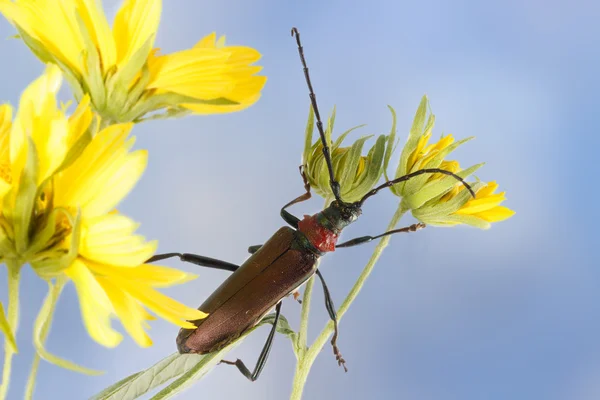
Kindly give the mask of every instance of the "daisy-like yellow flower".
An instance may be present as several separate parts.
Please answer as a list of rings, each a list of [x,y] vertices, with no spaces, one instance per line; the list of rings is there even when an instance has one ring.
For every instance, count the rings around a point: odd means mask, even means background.
[[[417,176],[405,182],[391,187],[392,192],[402,198],[402,207],[406,210],[410,210],[415,218],[422,222],[433,225],[447,225],[466,224],[485,229],[489,228],[491,223],[501,221],[513,215],[514,211],[498,205],[505,200],[504,193],[494,195],[497,185],[493,182],[489,183],[475,182],[470,184],[476,195],[474,199],[469,191],[452,176],[436,173]],[[428,111],[429,107],[428,98],[424,96],[415,116],[406,145],[404,146],[396,173],[396,178],[419,170],[436,168],[451,172],[465,179],[484,164],[478,164],[462,170],[458,162],[445,160],[446,156],[471,138],[456,141],[452,135],[445,136],[435,143],[429,144],[436,117]]]
[[[65,109],[57,106],[55,96],[61,85],[61,73],[57,67],[49,66],[45,74],[32,83],[23,93],[15,120],[11,121],[12,108],[6,104],[0,108],[0,260],[13,268],[29,263],[38,275],[49,282],[71,280],[78,293],[83,320],[91,337],[103,346],[114,347],[123,339],[111,326],[111,317],[117,317],[134,340],[141,346],[148,346],[152,343],[145,331],[147,321],[154,318],[147,310],[181,327],[194,328],[188,320],[205,318],[206,314],[178,303],[155,289],[189,281],[193,276],[177,270],[143,263],[155,253],[156,242],[149,242],[135,232],[139,224],[114,209],[134,186],[146,167],[147,154],[144,150],[131,151],[135,138],[129,136],[132,123],[113,125],[101,130],[89,107],[89,98],[85,96],[71,117],[67,116]],[[40,346],[41,340],[35,340],[39,353],[44,351]]]
[[[340,183],[342,200],[349,202],[359,201],[379,181],[389,161],[394,143],[396,118],[394,110],[390,107],[393,119],[393,127],[390,135],[380,135],[373,146],[369,150],[366,156],[361,154],[365,143],[372,135],[361,137],[348,147],[341,146],[345,138],[354,130],[362,126],[357,126],[343,133],[331,145],[331,137],[334,125],[336,111],[334,109],[328,121],[325,133],[331,152],[335,178]],[[319,136],[313,145],[312,141],[314,126],[314,113],[311,106],[305,133],[305,146],[303,156],[303,170],[311,186],[317,194],[325,198],[332,197],[329,174],[323,152],[323,147]]]
[[[163,3],[159,0],[125,0],[117,13],[111,30],[99,0],[0,0],[0,11],[17,29],[21,38],[42,62],[55,64],[61,68],[79,101],[86,95],[90,96],[92,106],[102,116],[104,121],[117,122],[139,121],[145,118],[174,117],[191,112],[203,114],[231,112],[241,110],[257,102],[267,77],[256,75],[262,67],[253,65],[260,57],[260,53],[253,48],[242,46],[226,46],[224,36],[218,40],[213,32],[191,48],[166,55],[158,55],[158,49],[153,49]]]
[[[441,226],[452,226],[460,224],[470,225],[482,229],[487,229],[491,227],[491,223],[503,221],[515,214],[513,210],[500,205],[505,199],[505,192],[495,193],[498,187],[497,183],[493,181],[488,183],[478,182],[471,182],[470,185],[475,193],[475,197],[462,185],[456,185],[446,193],[430,200],[420,207],[412,210],[413,217],[427,224]],[[459,174],[461,170],[456,161],[444,161],[439,168]],[[440,174],[436,174],[429,179],[433,181],[441,179],[446,176]]]

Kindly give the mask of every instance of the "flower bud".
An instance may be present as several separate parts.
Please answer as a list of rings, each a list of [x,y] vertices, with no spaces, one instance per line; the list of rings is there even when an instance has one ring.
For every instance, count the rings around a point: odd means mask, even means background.
[[[391,135],[380,135],[373,146],[369,150],[367,155],[362,155],[364,145],[373,135],[361,137],[348,147],[342,147],[342,142],[352,131],[365,125],[358,126],[350,129],[340,135],[332,145],[331,138],[334,125],[336,110],[334,109],[328,121],[325,135],[330,148],[335,179],[340,183],[342,199],[347,202],[354,202],[359,200],[376,185],[383,173],[384,167],[388,163],[393,144],[396,118],[394,112],[391,108],[393,120],[393,126]],[[323,152],[323,146],[319,137],[313,145],[312,141],[314,126],[314,112],[311,106],[305,133],[305,147],[303,157],[303,165],[306,176],[313,190],[322,197],[329,198],[333,196],[330,185],[330,178]]]

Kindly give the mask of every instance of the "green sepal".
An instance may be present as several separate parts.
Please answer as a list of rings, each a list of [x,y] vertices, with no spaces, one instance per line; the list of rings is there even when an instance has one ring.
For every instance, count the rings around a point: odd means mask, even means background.
[[[12,218],[15,236],[15,248],[18,254],[25,253],[29,245],[29,234],[33,211],[36,199],[37,190],[38,158],[34,142],[30,137],[27,137],[26,145],[27,156],[24,167],[21,173],[19,185],[14,204],[14,211]]]
[[[77,160],[92,140],[92,124],[89,125],[91,126],[87,128],[85,132],[81,134],[74,144],[69,149],[62,162],[53,173],[52,176],[66,169]]]
[[[423,165],[416,163],[412,170],[408,172],[411,173],[422,169],[439,168],[446,157],[449,154],[461,145],[473,139],[475,137],[469,137],[456,142],[455,142],[438,152],[427,164]],[[422,174],[424,175],[417,176],[404,183],[404,186],[401,191],[402,196],[409,196],[421,190],[421,189],[427,182],[431,176],[431,174]]]
[[[2,331],[6,338],[14,353],[18,353],[18,349],[14,334],[12,329],[6,317],[2,303],[0,301],[0,331]]]
[[[305,168],[308,163],[309,158],[311,153],[312,143],[312,139],[314,128],[315,119],[314,112],[313,108],[311,103],[309,109],[309,113],[307,122],[305,130],[305,142],[303,154],[302,159],[302,164]]]
[[[141,69],[139,78],[131,87],[127,95],[127,99],[124,105],[124,110],[128,110],[135,105],[142,96],[147,87],[150,80],[150,74],[149,69],[147,64],[144,64]]]
[[[133,80],[140,71],[145,67],[147,68],[147,63],[150,52],[151,52],[154,39],[152,34],[137,51],[133,54],[128,63],[116,71],[114,75],[107,81],[107,86],[109,89],[109,93],[124,90],[127,94]]]
[[[34,346],[39,356],[46,361],[62,368],[88,375],[102,375],[104,372],[83,367],[77,364],[52,354],[45,349],[44,343],[50,330],[52,322],[54,309],[59,296],[67,279],[63,277],[59,277],[55,286],[49,281],[47,282],[49,288],[47,296],[35,321],[33,339]]]
[[[426,95],[422,97],[422,98],[414,118],[412,126],[410,130],[408,139],[402,150],[398,166],[396,170],[395,176],[400,177],[407,174],[407,163],[410,156],[416,148],[421,137],[429,133],[433,129],[435,122],[435,116],[430,112],[426,122],[427,113],[429,109],[429,103]],[[404,183],[390,187],[391,191],[398,196],[401,196],[404,187]]]
[[[64,213],[65,215],[69,215],[66,209],[62,208],[54,208],[49,214],[42,229],[38,229],[31,241],[31,243],[25,255],[25,259],[29,259],[42,250],[49,247],[49,241],[52,239],[56,232],[56,221],[58,213]]]
[[[35,259],[30,261],[35,272],[42,278],[47,280],[51,279],[69,267],[77,257],[80,240],[80,233],[81,229],[80,224],[80,210],[78,210],[76,215],[74,216],[67,212],[65,214],[69,220],[71,227],[71,234],[69,245],[65,253],[65,249],[52,249],[47,252],[39,253]]]
[[[325,133],[326,141],[329,147],[331,148],[332,139],[331,138],[333,132],[336,115],[336,106],[334,105],[333,109],[328,119],[327,126]]]
[[[353,182],[352,193],[347,200],[351,202],[360,200],[366,193],[372,189],[379,180],[383,173],[384,168],[383,165],[387,140],[386,135],[380,135],[375,144],[370,150],[365,161],[365,170],[361,176]]]
[[[413,210],[412,214],[419,220],[426,223],[430,220],[442,216],[447,216],[457,211],[472,198],[473,198],[471,194],[468,190],[463,190],[447,201],[440,201],[440,199],[444,194],[438,196],[427,202],[423,206]],[[476,182],[474,183],[470,183],[471,188],[475,193],[486,185],[481,182]]]
[[[129,122],[138,120],[143,118],[146,114],[163,108],[183,106],[186,104],[194,104],[223,105],[236,105],[240,103],[224,98],[220,98],[208,100],[197,99],[192,97],[170,92],[169,92],[158,95],[146,93],[130,110],[123,114],[113,116],[113,120],[116,122]]]
[[[414,194],[402,197],[403,199],[410,209],[415,209],[421,207],[426,202],[435,197],[445,193],[457,184],[461,184],[453,176],[447,176],[431,182],[429,182],[424,185]],[[460,171],[455,174],[464,179],[473,173],[482,166],[485,164],[481,163]]]
[[[54,63],[54,58],[39,41],[35,39],[27,33],[17,25],[15,23],[15,27],[19,33],[18,36],[27,45],[37,58],[38,58],[44,63]]]
[[[391,157],[395,149],[396,143],[396,135],[397,119],[397,115],[393,107],[389,105],[387,106],[390,111],[392,115],[392,127],[388,136],[388,140],[387,140],[385,153],[384,160],[384,172],[386,180],[390,180],[387,174],[387,171]]]
[[[454,214],[441,217],[433,219],[426,223],[430,225],[446,226],[451,225],[464,224],[472,226],[481,229],[489,229],[492,224],[480,218],[470,215],[466,215]]]
[[[75,18],[82,38],[83,38],[85,49],[80,56],[85,67],[85,75],[83,79],[87,86],[88,92],[97,110],[103,110],[107,104],[107,93],[104,80],[100,57],[97,47],[91,38],[88,30],[80,15],[75,12]]]
[[[350,198],[353,191],[352,185],[356,177],[357,168],[359,164],[365,142],[373,136],[371,135],[367,136],[364,136],[355,141],[346,153],[344,162],[337,163],[338,165],[339,172],[336,177],[342,189],[342,196],[345,201],[351,202]]]
[[[151,35],[146,41],[133,55],[129,62],[123,68],[111,70],[111,74],[107,77],[106,82],[107,92],[111,102],[107,104],[103,112],[106,117],[119,122],[130,122],[144,114],[136,115],[130,112],[141,98],[149,80],[149,71],[146,63],[153,43],[153,38]],[[141,70],[140,78],[132,87],[132,82]],[[126,113],[130,117],[123,117]]]
[[[0,263],[2,263],[4,258],[11,257],[16,257],[16,252],[13,241],[11,240],[11,236],[14,237],[10,226],[4,218],[0,218]]]
[[[188,115],[192,113],[192,111],[186,108],[180,107],[170,107],[161,112],[157,112],[149,115],[142,118],[137,118],[132,122],[137,123],[145,122],[152,120],[160,120],[165,119],[180,118]]]

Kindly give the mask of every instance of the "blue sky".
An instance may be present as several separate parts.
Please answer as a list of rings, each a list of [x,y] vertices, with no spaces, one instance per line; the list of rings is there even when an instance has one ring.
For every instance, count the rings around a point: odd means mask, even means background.
[[[160,251],[187,251],[241,263],[248,245],[264,242],[283,222],[278,215],[280,207],[303,191],[297,174],[309,101],[295,45],[288,32],[293,25],[300,28],[322,114],[337,106],[337,132],[365,122],[361,134],[388,133],[390,126],[388,103],[398,111],[398,134],[405,137],[422,94],[428,94],[437,120],[434,134],[451,133],[458,137],[478,137],[455,152],[462,165],[487,162],[477,175],[484,180],[497,180],[517,215],[485,232],[466,227],[448,229],[434,228],[394,238],[360,295],[342,322],[339,343],[350,369],[346,375],[336,365],[329,349],[325,349],[314,364],[305,393],[307,399],[530,399],[583,400],[600,398],[600,276],[598,254],[597,124],[600,59],[598,48],[600,5],[591,1],[556,2],[552,1],[459,2],[314,1],[196,2],[179,0],[165,4],[157,45],[167,52],[187,48],[209,32],[226,33],[229,43],[253,46],[264,54],[260,63],[269,79],[259,104],[238,114],[146,123],[135,128],[137,147],[150,149],[150,163],[143,178],[120,209],[140,222],[143,235],[160,241]],[[103,377],[86,377],[43,363],[36,397],[46,399],[85,398],[125,376],[146,367],[174,351],[177,328],[159,320],[152,324],[153,348],[141,350],[128,338],[115,350],[103,349],[88,337],[81,323],[74,287],[69,286],[62,296],[49,343],[49,350],[87,366],[108,371]],[[233,368],[219,367],[180,398],[216,398],[283,399],[289,395],[295,360],[287,339],[277,336],[272,355],[258,383],[249,383]],[[21,90],[44,69],[19,40],[0,40],[0,99],[16,104]],[[16,359],[11,398],[21,398],[32,355],[31,328],[47,287],[29,270],[22,280],[22,317],[18,340],[22,350]],[[325,257],[321,269],[339,305],[375,247],[367,244]],[[397,198],[386,192],[365,207],[362,219],[345,232],[345,238],[382,232],[397,205]],[[198,280],[166,292],[189,305],[200,304],[227,274],[172,262],[174,266],[199,273]],[[231,355],[253,364],[268,333],[262,327]],[[309,333],[314,337],[328,319],[317,289]],[[282,311],[297,328],[299,306],[287,299]],[[296,215],[318,211],[321,199],[294,207]],[[0,37],[7,38],[15,32],[6,21],[0,19]],[[103,2],[111,14],[119,2]]]

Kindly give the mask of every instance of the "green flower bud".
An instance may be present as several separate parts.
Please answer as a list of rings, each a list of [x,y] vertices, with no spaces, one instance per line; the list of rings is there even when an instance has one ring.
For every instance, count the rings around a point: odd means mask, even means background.
[[[331,153],[335,179],[340,183],[342,199],[347,202],[354,202],[359,200],[376,185],[382,175],[391,155],[395,136],[396,117],[394,110],[390,107],[393,119],[393,126],[390,135],[380,135],[373,146],[369,150],[367,155],[362,155],[364,145],[373,135],[361,137],[348,147],[341,146],[345,138],[354,130],[365,125],[357,126],[348,130],[339,136],[333,144],[331,139],[336,113],[335,107],[329,118],[325,134]],[[313,145],[312,141],[314,126],[314,112],[311,106],[305,133],[305,145],[302,164],[307,178],[311,186],[316,193],[325,198],[329,198],[333,196],[330,185],[330,180],[326,162],[323,153],[323,147],[319,137]]]

